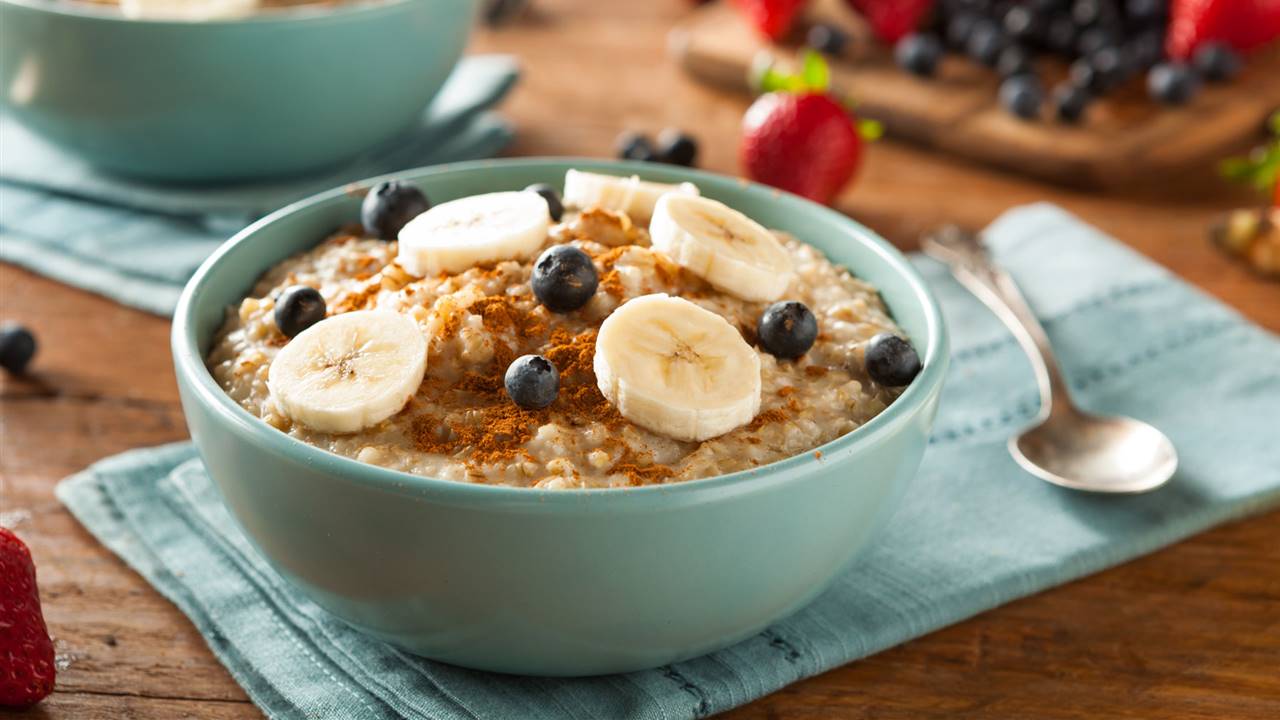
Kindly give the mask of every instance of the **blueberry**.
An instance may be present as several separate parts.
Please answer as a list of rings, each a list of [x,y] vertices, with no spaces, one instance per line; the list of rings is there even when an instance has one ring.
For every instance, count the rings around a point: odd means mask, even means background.
[[[534,192],[541,196],[547,203],[551,219],[556,222],[560,221],[563,215],[564,207],[559,192],[552,185],[545,183],[538,183],[526,187],[524,191]]]
[[[324,299],[316,289],[303,285],[295,285],[284,290],[277,299],[274,310],[274,320],[281,333],[292,338],[326,317],[326,304]]]
[[[1034,69],[1030,54],[1025,48],[1017,45],[1010,45],[1001,52],[996,66],[998,74],[1005,78],[1028,73],[1033,73]]]
[[[865,350],[864,360],[867,371],[872,380],[881,385],[889,387],[907,386],[921,370],[921,364],[917,353],[909,342],[892,334],[882,333],[871,338]]]
[[[1148,93],[1154,98],[1165,104],[1178,105],[1187,103],[1198,89],[1198,82],[1194,72],[1186,65],[1178,63],[1162,63],[1152,67],[1147,76]]]
[[[649,162],[657,161],[658,156],[649,139],[642,134],[634,132],[623,132],[615,141],[618,157],[622,159]]]
[[[895,47],[895,60],[901,68],[919,76],[931,76],[936,70],[937,64],[942,54],[942,46],[940,41],[932,35],[912,34],[904,37],[898,41]]]
[[[402,228],[412,219],[430,208],[430,204],[423,192],[413,185],[397,181],[389,181],[380,183],[370,190],[363,200],[361,207],[361,219],[365,232],[371,236],[388,240],[395,239]]]
[[[534,265],[531,281],[532,290],[539,301],[551,311],[561,313],[577,310],[586,304],[595,293],[598,285],[598,274],[590,257],[580,249],[570,245],[556,245],[543,252]]]
[[[37,351],[37,343],[31,331],[20,325],[13,323],[8,323],[0,327],[0,366],[16,376],[22,374]]]
[[[1030,0],[1025,4],[1038,14],[1049,14],[1063,10],[1068,6],[1070,0]]]
[[[987,66],[994,66],[1001,51],[1008,42],[995,24],[988,20],[980,20],[974,27],[969,37],[966,47],[968,54],[974,59]]]
[[[1078,37],[1076,44],[1076,49],[1080,55],[1090,55],[1106,47],[1114,46],[1117,42],[1115,35],[1106,29],[1099,27],[1092,27],[1083,31]]]
[[[1038,13],[1028,5],[1017,5],[1008,10],[1003,19],[1003,27],[1010,37],[1019,40],[1032,41],[1041,37],[1045,30],[1045,16]]]
[[[1038,116],[1043,99],[1043,91],[1038,79],[1034,75],[1022,74],[1005,79],[1001,84],[999,90],[999,98],[1001,103],[1007,110],[1015,115],[1024,119],[1033,119]]]
[[[504,383],[507,394],[515,404],[524,409],[535,410],[545,408],[554,402],[558,394],[559,384],[559,373],[553,363],[542,355],[524,355],[513,361],[505,372]]]
[[[1104,87],[1112,87],[1123,81],[1129,74],[1129,68],[1126,63],[1126,59],[1119,49],[1114,47],[1105,47],[1090,55],[1089,61],[1097,74],[1100,82]]]
[[[760,317],[757,326],[757,337],[762,348],[778,358],[793,359],[803,355],[813,346],[818,333],[817,320],[807,306],[797,301],[780,301],[769,306]]]
[[[1242,64],[1240,57],[1234,50],[1224,43],[1218,42],[1209,42],[1197,49],[1193,57],[1193,64],[1195,68],[1205,80],[1212,82],[1219,82],[1231,79],[1240,71]]]
[[[842,54],[848,42],[848,35],[841,29],[831,24],[825,23],[817,23],[810,27],[806,35],[806,44],[819,52],[834,56],[838,56]]]
[[[1072,17],[1078,26],[1087,26],[1095,24],[1101,19],[1103,12],[1101,0],[1076,0],[1072,6]]]
[[[1167,12],[1167,0],[1125,0],[1124,7],[1127,19],[1132,25],[1148,25],[1162,23]]]
[[[698,149],[696,141],[690,136],[674,128],[667,128],[658,135],[658,143],[657,158],[660,162],[687,167],[693,166],[696,160]]]
[[[1133,36],[1123,48],[1129,59],[1130,65],[1136,69],[1146,69],[1163,58],[1164,33],[1158,29],[1139,32]]]
[[[1069,54],[1074,52],[1078,36],[1078,29],[1071,17],[1067,15],[1059,15],[1050,20],[1045,36],[1045,42],[1049,49],[1062,54]]]
[[[1094,93],[1102,92],[1105,88],[1102,76],[1098,73],[1090,58],[1082,57],[1073,62],[1069,69],[1070,82],[1076,86]]]
[[[1052,99],[1055,115],[1063,122],[1074,123],[1079,121],[1091,98],[1088,90],[1070,82],[1066,82],[1059,85],[1054,89]]]
[[[969,13],[959,13],[949,19],[945,28],[945,36],[948,46],[960,50],[966,48],[973,29],[979,19],[977,15]]]

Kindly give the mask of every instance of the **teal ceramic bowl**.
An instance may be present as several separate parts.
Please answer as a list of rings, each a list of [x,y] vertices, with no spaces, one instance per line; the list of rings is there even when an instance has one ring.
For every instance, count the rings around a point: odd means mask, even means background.
[[[441,86],[461,54],[473,19],[475,0],[366,0],[333,7],[302,7],[264,12],[241,19],[204,22],[127,20],[114,7],[49,0],[0,0],[0,100],[6,113],[47,140],[105,170],[125,175],[172,181],[223,181],[289,175],[340,163],[408,129]]]
[[[213,480],[246,533],[280,574],[336,616],[383,641],[431,658],[478,669],[537,675],[588,675],[650,668],[713,651],[751,635],[808,603],[869,544],[918,470],[948,363],[947,336],[937,304],[906,259],[882,239],[840,213],[770,188],[697,171],[659,165],[571,159],[530,159],[474,162],[401,173],[437,202],[484,192],[519,189],[537,181],[560,185],[566,169],[574,167],[672,182],[688,181],[768,226],[789,231],[880,288],[884,299],[923,357],[924,371],[886,411],[855,431],[810,453],[746,472],[676,484],[625,489],[549,490],[483,486],[426,478],[368,465],[306,445],[266,425],[233,402],[215,382],[201,360],[229,306],[236,305],[263,271],[357,217],[359,200],[341,188],[289,206],[241,232],[208,259],[185,288],[173,322],[172,347],[186,421]]]

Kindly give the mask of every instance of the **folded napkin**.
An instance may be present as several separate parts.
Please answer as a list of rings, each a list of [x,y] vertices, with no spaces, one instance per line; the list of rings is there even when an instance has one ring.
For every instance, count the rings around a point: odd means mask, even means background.
[[[928,453],[902,507],[873,547],[810,606],[738,645],[701,658],[644,672],[583,679],[516,677],[461,669],[405,654],[352,630],[288,587],[252,548],[223,507],[190,443],[133,451],[103,461],[59,484],[57,495],[86,527],[183,610],[255,702],[272,718],[421,718],[481,720],[504,718],[694,718],[726,710],[808,677],[1021,597],[1142,555],[1214,525],[1280,503],[1280,443],[1275,442],[1276,411],[1280,406],[1280,340],[1053,206],[1035,205],[1007,212],[987,233],[995,255],[1021,283],[1051,335],[1071,383],[1085,407],[1100,412],[1125,413],[1152,422],[1171,435],[1182,461],[1178,474],[1165,488],[1142,496],[1098,496],[1066,490],[1036,480],[1018,468],[1005,449],[1006,438],[1036,413],[1037,395],[1027,360],[999,322],[931,259],[915,261],[940,298],[954,339],[953,365]]]
[[[212,185],[157,184],[104,174],[39,138],[8,117],[0,117],[0,259],[161,316],[170,316],[186,279],[220,243],[258,217],[308,195],[363,178],[409,168],[493,156],[510,142],[513,132],[508,123],[487,110],[504,97],[518,79],[517,61],[505,55],[464,57],[422,116],[421,122],[409,132],[368,151],[345,165],[299,178]]]

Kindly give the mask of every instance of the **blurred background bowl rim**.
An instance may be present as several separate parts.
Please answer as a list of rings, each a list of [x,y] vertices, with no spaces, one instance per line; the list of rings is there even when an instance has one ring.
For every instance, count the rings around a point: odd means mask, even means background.
[[[949,362],[949,337],[939,303],[920,275],[901,251],[849,216],[790,193],[739,178],[696,169],[647,163],[567,156],[544,156],[463,162],[414,168],[364,179],[309,196],[270,213],[234,235],[205,260],[184,287],[174,314],[170,340],[178,381],[186,379],[194,401],[210,410],[218,422],[242,439],[299,464],[355,484],[418,497],[426,496],[468,506],[515,500],[529,502],[528,507],[554,509],[592,499],[591,507],[603,509],[644,499],[665,503],[680,499],[691,502],[755,491],[807,477],[829,463],[841,461],[833,454],[847,454],[846,459],[901,431],[929,405],[929,398],[941,389]],[[850,234],[869,247],[903,280],[922,313],[925,321],[923,369],[901,396],[871,420],[840,437],[799,454],[751,469],[698,479],[637,487],[548,489],[458,482],[373,465],[319,448],[274,428],[236,403],[217,382],[205,364],[193,316],[202,288],[226,257],[242,244],[250,243],[265,229],[300,211],[350,197],[352,187],[369,187],[383,180],[418,180],[457,172],[499,170],[505,167],[544,167],[562,172],[570,166],[590,170],[672,175],[696,183],[749,193],[754,200],[782,199],[831,222],[847,226]],[[257,277],[269,268],[256,268]]]
[[[77,0],[0,0],[0,6],[10,5],[58,16],[115,23],[127,23],[133,25],[175,28],[208,27],[212,28],[269,24],[295,24],[326,20],[334,20],[381,11],[388,11],[400,6],[433,0],[352,0],[336,5],[308,5],[260,10],[240,17],[202,20],[186,20],[125,17],[118,7]]]

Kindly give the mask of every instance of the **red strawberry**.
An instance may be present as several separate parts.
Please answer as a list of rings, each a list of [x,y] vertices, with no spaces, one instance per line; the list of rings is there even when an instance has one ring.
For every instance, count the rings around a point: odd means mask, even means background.
[[[795,94],[773,91],[758,98],[744,116],[741,155],[743,166],[750,177],[760,182],[795,193],[820,203],[829,203],[854,174],[861,160],[862,140],[848,111],[828,95],[816,93]]]
[[[745,171],[753,179],[822,203],[829,203],[856,173],[862,154],[863,131],[878,131],[879,125],[868,121],[858,121],[849,110],[827,92],[830,74],[825,61],[817,52],[806,52],[798,76],[781,73],[770,67],[763,68],[755,83],[763,93],[744,114],[740,156]]]
[[[34,565],[28,549],[10,530],[0,527],[0,608],[0,707],[24,707],[36,703],[51,693],[55,682],[54,650],[43,619],[37,590]]]
[[[787,34],[804,4],[806,0],[734,0],[734,4],[760,33],[773,40],[779,40]]]
[[[933,0],[846,0],[847,4],[863,16],[879,39],[891,44],[917,29],[932,8]]]
[[[1220,40],[1240,51],[1250,50],[1280,36],[1280,0],[1172,0],[1166,43],[1166,51],[1170,57],[1180,60],[1188,59],[1200,45],[1211,40]]]

